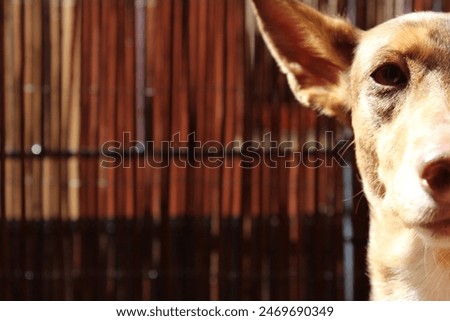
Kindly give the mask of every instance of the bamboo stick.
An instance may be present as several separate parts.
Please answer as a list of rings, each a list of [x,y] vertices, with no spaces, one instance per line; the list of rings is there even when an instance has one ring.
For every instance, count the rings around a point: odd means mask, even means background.
[[[116,140],[116,123],[117,103],[116,98],[117,68],[118,64],[117,57],[117,31],[117,3],[104,0],[101,3],[101,29],[100,33],[101,37],[100,57],[106,56],[109,58],[100,60],[100,77],[99,81],[100,87],[100,95],[98,120],[99,124],[98,145],[100,147],[105,143]],[[99,167],[98,174],[98,212],[101,217],[110,218],[114,218],[115,196],[116,172],[108,168]]]
[[[70,60],[63,63],[70,66],[70,69],[64,71],[69,74],[63,77],[63,104],[67,103],[66,118],[67,141],[66,146],[69,151],[76,153],[80,151],[81,112],[80,108],[81,96],[81,18],[80,11],[81,7],[78,1],[66,0],[65,7],[63,10],[63,19],[65,22],[63,29],[63,33],[66,37],[63,47],[63,56]],[[80,167],[80,161],[78,157],[74,157],[69,159],[67,164],[68,168],[68,210],[68,219],[75,221],[79,219],[80,215],[80,175],[79,171]]]
[[[61,39],[60,20],[60,7],[58,1],[49,1],[44,5],[48,6],[48,11],[49,23],[48,25],[50,50],[48,54],[50,58],[46,58],[50,66],[45,66],[46,70],[50,75],[49,80],[49,88],[50,96],[47,102],[49,105],[45,107],[44,120],[44,150],[53,152],[57,152],[60,147],[60,117],[61,89],[60,74],[61,58],[60,43]],[[57,159],[45,158],[43,161],[42,176],[43,174],[42,187],[43,217],[47,220],[56,218],[60,216],[60,202],[61,198],[60,185],[60,164]]]
[[[188,88],[187,69],[188,65],[186,60],[187,42],[183,35],[184,22],[183,15],[183,11],[187,10],[182,0],[174,0],[173,7],[173,21],[172,58],[171,66],[172,72],[172,84],[171,97],[172,101],[171,122],[171,128],[170,135],[175,138],[172,145],[174,149],[186,153],[187,148],[189,115],[188,112]],[[170,179],[169,196],[169,217],[174,218],[186,215],[187,198],[186,200],[187,185],[187,173],[188,169],[187,160],[187,155],[179,154],[177,157],[175,154],[171,163],[169,175]]]

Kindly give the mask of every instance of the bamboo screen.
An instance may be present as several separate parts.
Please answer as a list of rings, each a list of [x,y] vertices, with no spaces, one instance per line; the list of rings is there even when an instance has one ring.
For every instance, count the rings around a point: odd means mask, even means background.
[[[57,299],[106,300],[263,299],[367,299],[368,287],[365,271],[365,250],[367,235],[367,213],[354,170],[336,162],[335,148],[342,140],[351,141],[351,131],[296,104],[257,30],[247,2],[239,0],[3,0],[0,6],[0,158],[0,299]],[[414,10],[447,10],[448,1],[397,1],[315,0],[308,3],[332,14],[346,12],[363,29],[400,13]],[[353,164],[352,147],[347,145],[346,162]]]

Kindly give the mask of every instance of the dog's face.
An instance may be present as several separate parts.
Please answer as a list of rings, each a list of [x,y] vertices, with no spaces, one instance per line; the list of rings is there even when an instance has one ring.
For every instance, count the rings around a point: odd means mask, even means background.
[[[262,34],[271,52],[288,78],[290,86],[296,97],[302,104],[316,109],[325,114],[336,117],[343,122],[350,119],[354,131],[357,161],[367,198],[371,206],[372,219],[388,225],[390,221],[396,221],[424,239],[432,246],[450,246],[450,15],[435,13],[415,13],[394,19],[367,31],[358,30],[345,20],[325,16],[295,0],[253,0],[255,9]]]
[[[386,22],[363,34],[356,49],[354,59],[349,72],[349,78],[351,97],[352,125],[354,130],[358,164],[363,180],[365,191],[373,209],[372,214],[383,220],[383,215],[396,216],[408,227],[412,228],[432,246],[450,246],[450,240],[450,15],[437,13],[414,13]]]

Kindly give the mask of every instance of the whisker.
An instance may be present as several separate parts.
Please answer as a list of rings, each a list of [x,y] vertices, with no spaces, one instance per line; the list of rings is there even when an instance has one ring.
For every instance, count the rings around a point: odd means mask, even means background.
[[[364,192],[361,188],[361,190],[352,196],[347,198],[343,199],[344,202],[355,199],[357,197],[364,194]]]
[[[352,140],[346,147],[342,153],[342,155],[345,155],[348,151],[350,148],[351,147],[355,145],[355,140]]]
[[[364,194],[362,193],[358,194],[360,195],[359,199],[355,208],[355,213],[358,213],[358,211],[360,204],[364,197]]]

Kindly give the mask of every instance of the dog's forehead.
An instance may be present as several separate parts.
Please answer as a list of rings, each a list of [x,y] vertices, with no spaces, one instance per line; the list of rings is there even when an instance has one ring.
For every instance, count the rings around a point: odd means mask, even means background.
[[[357,59],[362,59],[366,61],[375,60],[374,57],[381,57],[385,54],[393,53],[394,52],[406,57],[412,57],[424,59],[431,59],[433,55],[441,59],[450,57],[450,14],[430,12],[423,12],[421,13],[411,13],[388,21],[369,30],[364,33],[357,49]]]

